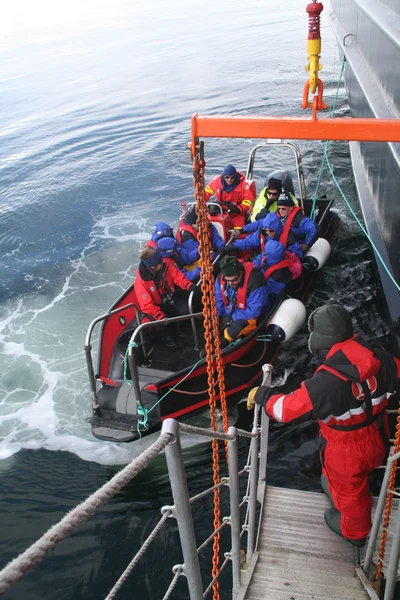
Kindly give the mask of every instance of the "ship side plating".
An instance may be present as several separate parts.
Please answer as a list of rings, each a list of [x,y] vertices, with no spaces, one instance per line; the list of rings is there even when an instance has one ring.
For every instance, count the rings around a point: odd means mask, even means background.
[[[396,119],[400,118],[400,0],[331,0],[330,20],[342,54],[346,56],[345,79],[351,113],[353,117]],[[350,142],[350,149],[355,181],[366,227],[370,237],[396,281],[400,281],[400,143],[382,143]],[[395,320],[399,313],[399,293],[379,259],[377,264],[390,317]]]

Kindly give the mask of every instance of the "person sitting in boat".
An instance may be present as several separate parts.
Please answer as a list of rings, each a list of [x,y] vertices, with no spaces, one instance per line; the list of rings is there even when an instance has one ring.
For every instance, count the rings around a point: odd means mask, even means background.
[[[149,241],[145,245],[145,247],[149,247],[156,248],[158,243],[162,239],[173,239],[176,243],[175,250],[179,256],[180,262],[184,265],[190,265],[198,259],[197,249],[195,248],[190,249],[182,247],[174,236],[172,227],[164,222],[160,221],[155,224],[155,229]]]
[[[143,322],[163,319],[169,317],[184,315],[188,314],[188,294],[178,294],[179,290],[189,293],[197,289],[193,282],[189,281],[172,262],[165,263],[161,254],[157,249],[146,247],[139,254],[140,262],[136,274],[134,287],[140,310],[144,316]],[[176,344],[172,334],[174,329],[167,325],[162,333],[163,344],[173,348]],[[182,337],[186,334],[183,327],[177,324],[176,332],[178,336]]]
[[[156,248],[158,241],[163,238],[167,237],[174,238],[173,228],[168,224],[159,220],[155,225],[155,228],[151,236],[151,239],[144,245],[149,247]]]
[[[263,274],[266,285],[269,295],[269,299],[273,302],[275,298],[281,291],[285,289],[292,279],[291,266],[291,262],[290,258],[285,256],[286,252],[285,248],[280,242],[272,240],[268,240],[265,244],[263,251],[257,256],[253,262],[255,268],[259,269]]]
[[[249,223],[235,233],[236,236],[242,233],[250,234],[241,239],[237,239],[226,246],[222,253],[226,254],[235,250],[242,252],[252,249],[258,253],[263,251],[266,242],[270,239],[281,242],[280,237],[283,230],[283,225],[277,215],[273,213],[269,213],[262,221],[257,221]],[[301,259],[303,253],[299,243],[296,238],[294,232],[290,231],[287,238],[287,250]]]
[[[280,179],[271,177],[264,182],[265,186],[261,191],[253,207],[250,219],[251,222],[257,221],[265,218],[269,212],[274,213],[277,211],[277,201],[282,192],[286,191],[283,187]],[[293,193],[287,192],[297,207],[298,201]]]
[[[171,263],[180,270],[183,275],[192,282],[197,282],[200,276],[201,270],[199,266],[196,266],[192,269],[185,269],[186,264],[182,258],[182,256],[189,255],[189,252],[179,245],[177,241],[174,238],[166,237],[159,240],[157,244],[157,249],[161,254],[165,263]],[[179,247],[181,251],[177,251]]]
[[[282,193],[278,200],[277,206],[278,206],[277,216],[280,218],[283,228],[279,241],[287,248],[289,232],[291,232],[299,243],[303,254],[308,250],[318,237],[316,224],[309,218],[305,216],[300,206],[296,206],[288,193]]]
[[[181,246],[192,254],[197,253],[197,258],[199,258],[198,247],[199,249],[198,231],[197,220],[198,218],[195,206],[192,206],[184,215],[180,222],[177,232],[177,240]],[[225,246],[224,240],[222,239],[214,225],[208,222],[209,232],[211,239],[212,250],[217,252]]]
[[[256,195],[256,189],[254,181],[246,179],[242,173],[236,170],[234,166],[229,164],[224,169],[221,175],[217,176],[208,183],[205,189],[206,200],[215,195],[215,201],[219,203],[223,208],[224,212],[230,213],[234,228],[241,228],[247,221],[251,211]]]
[[[215,282],[216,300],[218,315],[220,317],[223,333],[222,345],[225,346],[237,338],[248,335],[256,328],[258,319],[266,314],[269,308],[268,293],[262,273],[250,262],[240,262],[236,256],[226,256],[221,261],[221,272]]]
[[[333,506],[325,510],[325,521],[329,528],[356,546],[363,546],[370,530],[372,501],[368,484],[368,474],[381,465],[386,456],[389,444],[389,431],[386,409],[389,399],[399,387],[400,361],[384,350],[373,347],[359,335],[354,335],[350,314],[342,305],[334,304],[320,306],[309,316],[308,325],[310,333],[308,346],[311,353],[320,357],[322,363],[310,379],[303,381],[298,389],[288,394],[278,393],[270,396],[270,389],[266,387],[253,388],[249,395],[248,408],[255,402],[264,408],[269,416],[276,421],[286,423],[307,415],[318,420],[323,448],[321,455],[322,468],[321,485]]]

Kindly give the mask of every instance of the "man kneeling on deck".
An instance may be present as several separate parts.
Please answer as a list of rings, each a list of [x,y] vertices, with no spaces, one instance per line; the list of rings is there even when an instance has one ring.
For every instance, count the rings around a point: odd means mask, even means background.
[[[354,335],[350,315],[342,305],[333,304],[320,307],[310,315],[308,323],[310,334],[308,345],[311,352],[322,359],[322,363],[311,378],[304,381],[299,388],[290,394],[275,394],[268,399],[269,388],[261,386],[250,391],[248,407],[254,401],[265,408],[268,415],[277,421],[287,423],[310,412],[318,420],[323,447],[321,454],[322,470],[321,483],[333,506],[325,511],[325,521],[329,528],[356,546],[362,546],[371,527],[371,516],[372,500],[368,487],[368,473],[380,466],[386,455],[389,441],[386,408],[389,398],[398,388],[400,373],[400,362],[382,349],[373,349],[360,335]]]
[[[215,285],[217,309],[223,332],[222,346],[226,346],[235,339],[249,334],[257,327],[257,319],[268,311],[268,293],[262,273],[250,262],[241,263],[235,256],[225,256],[221,262],[221,274],[216,278]]]

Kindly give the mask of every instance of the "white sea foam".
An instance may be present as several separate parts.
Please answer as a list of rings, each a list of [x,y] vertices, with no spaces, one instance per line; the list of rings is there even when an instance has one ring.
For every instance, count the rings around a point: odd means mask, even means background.
[[[91,320],[106,310],[129,285],[133,278],[137,252],[142,242],[150,237],[149,227],[145,219],[131,216],[130,223],[125,212],[114,215],[111,219],[100,218],[93,227],[89,243],[77,259],[71,261],[65,277],[52,297],[38,294],[10,301],[2,307],[0,318],[0,358],[1,364],[0,389],[0,458],[6,458],[23,448],[70,451],[85,459],[107,464],[127,463],[151,442],[145,439],[134,445],[121,445],[93,440],[90,425],[84,420],[91,414],[89,386],[83,349],[86,330]]]

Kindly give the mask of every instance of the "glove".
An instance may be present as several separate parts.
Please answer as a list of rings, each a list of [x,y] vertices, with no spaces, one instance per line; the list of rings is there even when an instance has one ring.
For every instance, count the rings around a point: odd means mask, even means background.
[[[221,329],[223,329],[227,328],[231,321],[231,316],[227,315],[221,315],[219,318],[219,322]]]
[[[231,253],[229,252],[233,252],[238,249],[236,249],[233,243],[229,244],[228,244],[224,247],[224,251],[223,254],[225,255]]]
[[[235,239],[239,237],[243,232],[243,231],[242,227],[241,229],[237,229],[233,230],[232,235]]]
[[[304,243],[300,244],[301,249],[302,247],[303,252],[306,252],[309,248],[311,246],[307,245],[309,244]]]
[[[192,292],[196,292],[198,288],[197,286],[193,284],[193,285],[190,286],[190,288],[188,288],[189,295]]]
[[[233,213],[237,214],[240,214],[241,212],[237,205],[231,202],[228,202],[228,211],[231,215]]]
[[[255,217],[256,222],[257,221],[262,220],[269,214],[269,210],[267,208],[263,208]]]
[[[251,389],[248,396],[247,403],[247,410],[253,410],[255,403],[261,406],[264,410],[267,402],[270,391],[270,387],[259,386],[261,387],[256,387]]]

